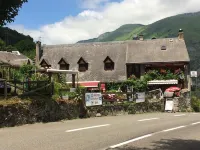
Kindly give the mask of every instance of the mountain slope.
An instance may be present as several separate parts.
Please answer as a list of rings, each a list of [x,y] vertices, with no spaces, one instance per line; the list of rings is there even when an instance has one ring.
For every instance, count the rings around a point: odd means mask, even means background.
[[[122,26],[116,30],[112,32],[107,32],[101,35],[97,38],[87,40],[79,41],[78,43],[96,42],[102,42],[111,41],[124,40],[128,38],[130,33],[135,31],[135,33],[139,32],[144,26],[140,24],[127,24]]]
[[[200,16],[200,12],[196,12],[198,13],[191,13],[183,14],[166,18],[146,26],[140,25],[135,25],[134,27],[134,24],[130,25],[125,25],[114,31],[106,34],[108,34],[108,35],[102,38],[102,35],[97,38],[90,40],[83,41],[86,42],[96,42],[115,41],[132,40],[135,35],[143,34],[145,39],[150,39],[154,37],[158,38],[173,37],[177,37],[178,35],[178,31],[180,28],[184,30],[185,39],[191,60],[191,69],[196,69],[200,68]],[[132,25],[132,30],[128,27]]]
[[[33,41],[33,38],[29,36],[26,36],[20,33],[19,33],[16,31],[6,27],[0,27],[0,39],[2,39],[6,44],[7,45],[14,45],[20,41],[23,40],[28,40]]]

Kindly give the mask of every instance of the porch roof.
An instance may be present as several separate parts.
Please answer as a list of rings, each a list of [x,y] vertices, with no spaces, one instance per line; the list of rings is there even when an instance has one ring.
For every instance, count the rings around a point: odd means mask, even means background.
[[[152,80],[154,81],[150,81],[149,80],[148,85],[164,85],[169,84],[167,85],[174,84],[178,84],[178,80]]]

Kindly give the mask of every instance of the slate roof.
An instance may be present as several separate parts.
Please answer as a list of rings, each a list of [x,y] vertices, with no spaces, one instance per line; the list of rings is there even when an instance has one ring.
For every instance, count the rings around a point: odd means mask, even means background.
[[[19,54],[4,51],[0,51],[0,62],[2,63],[16,67],[20,67],[21,66],[25,63],[28,63],[28,59],[32,64],[32,61],[27,57],[22,54],[17,55]]]
[[[89,64],[87,72],[79,72],[79,81],[106,81],[104,82],[113,81],[122,81],[126,79],[126,64],[131,63],[142,63],[165,62],[188,62],[190,61],[187,49],[184,40],[180,40],[177,38],[172,39],[159,39],[139,41],[140,40],[124,41],[114,42],[92,43],[81,43],[66,45],[43,45],[43,55],[41,59],[43,58],[49,62],[54,69],[59,69],[59,65],[58,62],[63,58],[68,62],[70,66],[70,70],[78,70],[78,66],[77,61],[82,57]],[[104,71],[104,61],[107,56],[115,63],[115,67],[113,71]],[[161,50],[161,46],[166,46],[166,50]],[[71,75],[70,77],[69,81],[71,81]]]
[[[184,40],[180,40],[177,38],[173,38],[169,39],[168,38],[164,39],[158,39],[141,41],[137,40],[136,42],[136,40],[129,43],[128,42],[127,57],[126,63],[139,63],[166,62],[188,62],[190,61],[188,53]],[[161,50],[163,46],[166,47],[166,50]]]

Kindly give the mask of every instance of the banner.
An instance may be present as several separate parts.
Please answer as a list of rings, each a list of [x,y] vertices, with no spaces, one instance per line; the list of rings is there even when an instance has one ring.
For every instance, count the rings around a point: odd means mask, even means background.
[[[87,107],[94,106],[102,105],[102,94],[100,93],[86,93],[85,95],[85,99],[86,105]]]
[[[136,103],[140,103],[145,102],[145,92],[141,93],[136,93]]]
[[[174,104],[173,99],[166,99],[165,110],[166,111],[172,111],[173,109]]]

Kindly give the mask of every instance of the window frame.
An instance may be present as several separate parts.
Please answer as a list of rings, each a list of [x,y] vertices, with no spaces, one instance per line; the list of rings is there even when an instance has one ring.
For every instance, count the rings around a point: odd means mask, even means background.
[[[86,72],[88,69],[88,63],[81,57],[77,63],[78,64],[78,68],[79,72]]]
[[[104,61],[104,70],[107,71],[113,71],[115,67],[115,64],[109,56],[108,55]]]
[[[69,63],[62,58],[61,59],[58,63],[59,65],[59,69],[62,70],[69,70],[70,65],[69,64]]]

